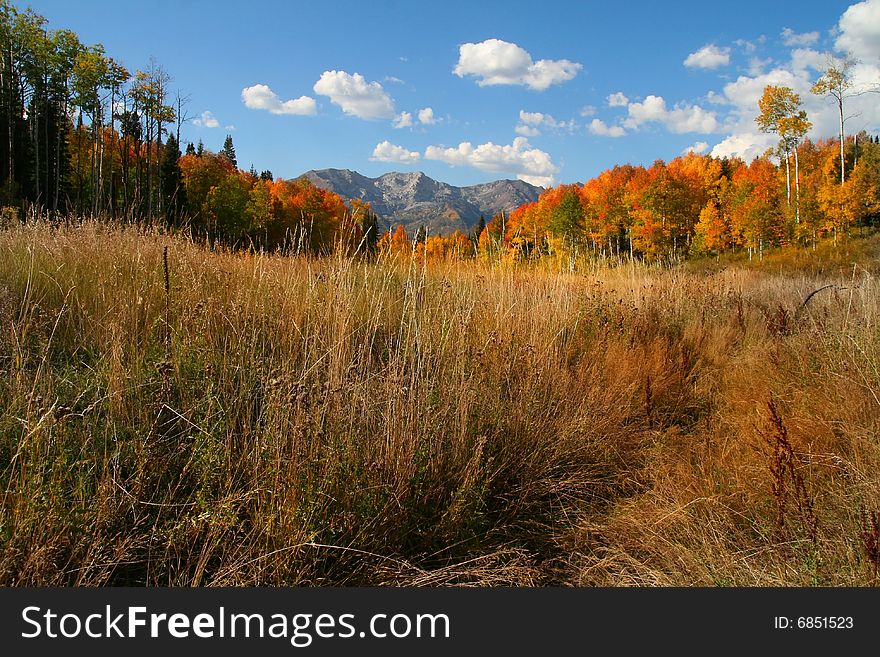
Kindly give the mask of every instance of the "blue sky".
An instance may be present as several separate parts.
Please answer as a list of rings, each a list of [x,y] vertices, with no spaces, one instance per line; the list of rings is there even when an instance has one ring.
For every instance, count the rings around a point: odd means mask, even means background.
[[[373,177],[392,170],[421,171],[440,180],[463,186],[501,178],[520,178],[538,184],[583,181],[618,163],[649,164],[659,158],[668,160],[688,150],[751,158],[775,141],[755,129],[756,100],[765,84],[785,84],[800,92],[814,125],[813,137],[836,135],[834,104],[808,93],[828,55],[850,52],[860,60],[854,77],[861,87],[880,82],[880,0],[855,3],[835,0],[708,2],[469,2],[235,2],[220,0],[144,0],[137,2],[90,0],[17,1],[19,7],[30,6],[49,20],[49,28],[72,28],[87,44],[98,43],[131,70],[146,67],[151,56],[172,76],[171,88],[189,96],[183,138],[219,150],[227,133],[232,134],[240,166],[269,170],[286,179],[315,168],[351,168]],[[880,131],[877,93],[850,100],[848,130]]]

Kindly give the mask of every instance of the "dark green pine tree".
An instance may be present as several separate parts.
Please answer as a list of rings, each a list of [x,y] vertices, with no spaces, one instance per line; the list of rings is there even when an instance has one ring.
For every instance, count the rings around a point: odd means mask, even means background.
[[[264,181],[273,181],[274,179],[272,172],[269,170],[265,170],[260,173],[260,179]]]
[[[188,142],[186,150],[186,155],[196,155],[196,151],[195,147],[192,142]]]
[[[167,222],[168,226],[179,226],[183,221],[186,204],[185,188],[182,182],[182,176],[179,161],[181,155],[176,138],[172,132],[168,137],[164,146],[164,155],[160,171],[160,182]]]
[[[415,244],[423,243],[427,243],[427,238],[428,236],[426,227],[423,225],[421,225],[418,230],[416,234],[415,240]]]
[[[485,219],[482,213],[478,222],[473,231],[471,238],[474,244],[478,244],[480,236],[485,228],[486,226]]]
[[[253,164],[252,164],[249,170],[249,174],[255,178],[259,178],[256,170]]]
[[[378,219],[377,215],[371,211],[365,213],[361,220],[361,229],[363,233],[363,247],[366,253],[371,254],[375,254],[377,250],[379,236]]]
[[[224,145],[219,154],[227,159],[236,170],[237,168],[237,162],[235,150],[231,135],[227,134]]]
[[[200,139],[196,150],[196,154],[199,158],[203,155],[205,150],[204,145],[202,140]]]

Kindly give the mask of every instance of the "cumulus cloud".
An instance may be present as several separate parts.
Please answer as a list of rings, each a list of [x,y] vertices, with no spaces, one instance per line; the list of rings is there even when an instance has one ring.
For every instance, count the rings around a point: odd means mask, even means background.
[[[824,71],[828,63],[828,57],[827,53],[821,53],[815,50],[806,48],[799,48],[792,51],[791,56],[791,66],[796,71],[811,69],[815,71]]]
[[[585,117],[589,117],[595,115],[597,111],[596,107],[592,105],[585,105],[579,109],[580,116]]]
[[[765,151],[776,143],[777,139],[773,136],[755,131],[745,131],[730,135],[717,144],[711,151],[711,155],[718,158],[731,157],[739,157],[746,161],[750,161],[756,157],[761,156]]]
[[[324,71],[313,87],[316,94],[327,96],[331,101],[342,109],[345,114],[368,120],[376,120],[381,119],[390,120],[395,117],[394,102],[378,82],[367,82],[363,76],[357,73],[352,75],[344,71]]]
[[[880,0],[865,0],[849,7],[841,16],[838,26],[838,36],[835,43],[836,49],[841,52],[851,52],[855,57],[868,61],[876,61],[880,56]]]
[[[437,119],[435,118],[433,109],[430,107],[426,107],[419,110],[417,114],[419,122],[424,125],[432,125],[436,123]]]
[[[420,157],[419,153],[415,151],[410,151],[403,147],[393,144],[386,140],[376,145],[370,159],[376,161],[389,162],[403,164],[413,164],[419,161]]]
[[[669,110],[663,97],[650,95],[641,102],[632,102],[627,106],[628,116],[623,125],[631,129],[637,129],[645,123],[657,122],[662,124],[670,131],[676,133],[711,133],[716,131],[720,128],[720,124],[715,113],[704,109],[696,105],[684,104],[678,104]]]
[[[736,156],[749,160],[760,155],[778,143],[778,136],[759,132],[755,121],[758,111],[757,103],[767,85],[786,86],[799,95],[813,127],[807,136],[813,140],[836,135],[838,128],[837,104],[810,92],[818,73],[804,61],[814,59],[814,64],[820,63],[814,57],[793,56],[791,62],[756,76],[741,76],[723,87],[723,97],[730,109],[725,128],[728,135],[712,149],[711,154],[717,157]],[[871,94],[847,97],[846,112],[851,117],[859,116],[859,123],[870,126],[880,124],[880,109]],[[854,91],[880,76],[880,66],[859,64],[853,69]],[[850,119],[846,126],[852,126],[856,120]]]
[[[417,111],[415,116],[410,112],[403,111],[395,116],[392,124],[394,128],[406,128],[413,127],[416,123],[416,119],[420,125],[435,125],[438,121],[431,107],[426,107]]]
[[[252,109],[265,110],[277,115],[313,115],[317,113],[317,105],[313,98],[306,96],[302,96],[296,99],[282,101],[277,94],[264,84],[258,84],[244,88],[241,93],[242,100],[246,107]]]
[[[572,131],[577,128],[577,124],[573,119],[568,121],[558,121],[551,115],[539,112],[528,112],[520,109],[519,116],[521,124],[516,127],[515,131],[519,134],[526,136],[536,136],[541,134],[538,128],[542,126],[555,130],[565,130]]]
[[[541,59],[535,62],[527,51],[516,44],[496,39],[489,39],[479,43],[465,43],[459,47],[459,60],[453,71],[459,77],[472,76],[476,77],[478,86],[509,85],[521,85],[537,91],[542,91],[553,85],[573,79],[582,68],[581,64],[566,59],[556,60]]]
[[[786,27],[782,31],[781,35],[783,42],[786,46],[808,46],[817,42],[820,37],[820,33],[817,31],[799,34],[794,32],[791,28]]]
[[[213,115],[211,111],[206,110],[197,117],[193,119],[193,124],[199,127],[212,128],[216,128],[220,126],[220,124],[216,117]]]
[[[762,74],[767,66],[772,63],[773,60],[769,58],[763,59],[759,57],[750,58],[748,71],[749,75],[756,76]]]
[[[412,114],[404,111],[395,117],[392,123],[393,127],[398,129],[403,128],[410,127],[413,125]]]
[[[833,100],[811,94],[811,88],[819,74],[827,67],[829,54],[805,46],[804,39],[794,39],[799,36],[784,31],[782,36],[798,47],[792,47],[789,61],[777,63],[774,68],[765,71],[753,70],[726,84],[721,93],[709,94],[721,105],[729,108],[724,131],[728,134],[710,151],[716,157],[737,156],[747,160],[760,155],[778,143],[778,136],[759,132],[755,121],[758,112],[757,103],[766,85],[786,86],[798,94],[813,126],[807,137],[815,139],[836,135],[838,128],[837,106]],[[847,98],[845,112],[850,118],[845,126],[849,133],[880,124],[880,110],[875,95],[857,93],[872,87],[880,77],[880,0],[867,0],[850,6],[840,17],[836,30],[835,48],[839,51],[852,54],[859,61],[852,69],[853,95]]]
[[[624,128],[620,126],[609,126],[596,117],[588,126],[589,132],[595,135],[615,138],[624,136],[627,134]]]
[[[744,51],[748,54],[752,54],[756,51],[757,47],[753,42],[743,39],[737,39],[734,43]]]
[[[621,92],[617,92],[607,96],[607,103],[609,107],[626,107],[629,102],[629,98]]]
[[[554,185],[554,175],[559,170],[548,153],[531,146],[526,137],[516,137],[511,145],[498,145],[490,142],[474,147],[471,142],[463,142],[454,148],[445,148],[441,146],[428,146],[425,151],[425,159],[441,161],[454,166],[469,166],[485,171],[515,175],[519,179],[532,184],[547,187]]]
[[[701,154],[708,150],[709,146],[707,142],[703,141],[699,141],[682,151],[682,154],[685,155],[692,152],[696,154]]]
[[[538,112],[527,112],[523,110],[520,110],[519,115],[521,122],[528,125],[540,125],[544,120],[545,114]]]
[[[691,53],[683,62],[686,67],[693,68],[697,68],[709,70],[728,65],[730,61],[730,48],[720,48],[712,44],[708,44],[695,52]]]
[[[540,136],[541,134],[540,130],[532,126],[521,124],[516,126],[514,130],[518,134],[523,136],[530,137]]]

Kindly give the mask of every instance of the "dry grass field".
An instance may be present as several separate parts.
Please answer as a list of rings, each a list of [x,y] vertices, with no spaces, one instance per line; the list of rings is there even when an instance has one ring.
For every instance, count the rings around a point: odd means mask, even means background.
[[[577,263],[573,268],[466,261],[437,264],[212,252],[180,237],[91,223],[56,228],[40,222],[0,230],[0,585],[504,585],[865,586],[877,583],[880,534],[880,238],[855,236],[836,247],[771,254],[761,262],[709,260],[664,268],[635,263]]]

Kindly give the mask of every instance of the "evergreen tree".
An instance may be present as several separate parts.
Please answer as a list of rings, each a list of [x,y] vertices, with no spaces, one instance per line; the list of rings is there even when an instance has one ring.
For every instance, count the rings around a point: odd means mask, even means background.
[[[192,142],[188,142],[186,150],[186,155],[196,155],[196,151],[195,147]]]
[[[426,243],[428,235],[427,234],[427,230],[425,226],[421,225],[416,233],[415,242],[416,245],[420,243]]]
[[[222,148],[219,154],[227,159],[236,170],[237,168],[237,162],[235,150],[231,135],[227,134]]]
[[[186,202],[185,188],[182,183],[182,176],[179,161],[181,155],[175,135],[170,133],[164,147],[164,156],[160,171],[160,182],[167,223],[170,226],[180,225],[182,221]]]
[[[200,139],[196,150],[196,154],[198,157],[202,157],[204,153],[205,150],[204,145],[202,140]]]
[[[260,174],[259,178],[264,181],[272,181],[274,180],[272,172],[269,170],[265,170],[260,173]]]
[[[374,254],[377,250],[379,237],[378,218],[376,214],[371,211],[366,211],[361,220],[361,229],[364,236],[363,241],[365,251],[369,254]]]
[[[474,244],[478,244],[480,236],[485,228],[486,224],[483,214],[481,214],[478,222],[472,233],[471,238]]]

